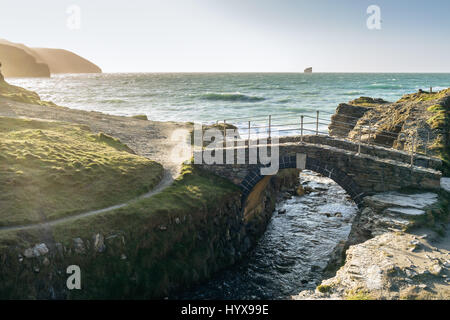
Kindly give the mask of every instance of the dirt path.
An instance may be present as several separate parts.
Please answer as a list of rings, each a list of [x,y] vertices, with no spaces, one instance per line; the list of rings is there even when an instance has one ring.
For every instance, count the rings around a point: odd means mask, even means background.
[[[187,123],[165,122],[148,121],[109,115],[98,112],[90,112],[62,107],[49,107],[19,103],[6,99],[0,98],[0,116],[19,118],[27,118],[50,121],[60,121],[87,125],[95,132],[102,132],[119,139],[140,155],[161,163],[165,170],[164,176],[157,186],[150,192],[130,201],[105,208],[82,213],[46,222],[17,226],[0,227],[0,231],[15,231],[36,228],[47,228],[60,223],[74,220],[124,207],[130,203],[143,198],[147,198],[160,192],[170,185],[180,172],[182,162],[187,159],[175,151],[179,145],[185,141],[188,136],[191,126]]]

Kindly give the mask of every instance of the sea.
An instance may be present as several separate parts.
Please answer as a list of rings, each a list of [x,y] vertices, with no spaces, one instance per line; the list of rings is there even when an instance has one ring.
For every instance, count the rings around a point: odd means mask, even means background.
[[[77,109],[99,111],[115,115],[129,116],[146,114],[149,119],[159,121],[184,121],[212,123],[217,121],[261,118],[270,115],[297,114],[314,115],[317,109],[328,113],[325,117],[334,112],[338,104],[363,96],[379,98],[394,102],[406,94],[422,90],[439,90],[450,87],[450,74],[384,73],[314,73],[310,74],[298,73],[105,73],[103,74],[76,74],[54,75],[50,78],[9,78],[9,82],[37,92],[42,99],[52,101],[59,105]]]

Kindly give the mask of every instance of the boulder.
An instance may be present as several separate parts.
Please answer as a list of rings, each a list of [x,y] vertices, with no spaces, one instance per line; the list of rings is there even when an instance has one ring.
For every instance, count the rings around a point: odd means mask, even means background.
[[[97,234],[93,236],[94,246],[95,251],[99,252],[100,253],[104,252],[106,248],[104,241],[104,239],[103,235],[99,234]]]

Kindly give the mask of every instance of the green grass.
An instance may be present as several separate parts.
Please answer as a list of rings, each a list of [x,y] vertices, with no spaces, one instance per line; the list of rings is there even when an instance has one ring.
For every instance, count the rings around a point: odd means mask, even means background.
[[[383,104],[389,103],[389,102],[379,98],[361,97],[358,98],[353,100],[348,103],[351,105],[369,107],[375,107],[380,105]]]
[[[319,285],[317,288],[318,291],[322,293],[327,293],[331,291],[332,287],[329,285]]]
[[[398,102],[417,101],[426,101],[440,99],[444,97],[449,93],[450,93],[450,87],[449,89],[441,90],[442,91],[432,93],[424,91],[411,94],[407,94],[402,97]]]
[[[0,79],[0,97],[6,98],[15,101],[20,102],[40,105],[47,106],[57,106],[52,102],[42,101],[37,93],[25,89],[20,87],[8,84],[6,81]]]
[[[98,232],[106,234],[116,231],[132,230],[133,233],[139,233],[139,230],[148,230],[157,228],[162,225],[172,224],[177,217],[184,222],[184,217],[193,216],[194,221],[200,220],[197,216],[217,207],[218,202],[230,195],[234,195],[240,192],[238,188],[227,180],[195,168],[191,165],[184,165],[180,176],[168,187],[161,192],[149,198],[141,199],[122,208],[77,220],[70,223],[66,223],[55,226],[53,232],[55,238],[62,242],[71,240],[74,236],[81,237],[90,237]]]
[[[87,126],[70,124],[0,117],[0,226],[7,226],[25,224],[54,219],[85,211],[101,208],[127,201],[151,189],[161,180],[163,169],[160,164],[132,153],[132,150],[118,140],[101,133],[95,135]]]
[[[145,115],[134,115],[136,116],[132,116],[132,118],[140,120],[148,120],[148,117]]]
[[[352,291],[347,293],[345,297],[346,300],[374,300],[374,297],[364,290],[354,290]]]
[[[431,115],[427,122],[432,129],[437,133],[437,137],[434,142],[430,148],[438,153],[440,157],[443,161],[443,172],[444,176],[450,176],[450,111],[450,107],[437,104],[429,107],[427,110]],[[450,88],[449,90],[442,90],[445,92],[450,92]]]

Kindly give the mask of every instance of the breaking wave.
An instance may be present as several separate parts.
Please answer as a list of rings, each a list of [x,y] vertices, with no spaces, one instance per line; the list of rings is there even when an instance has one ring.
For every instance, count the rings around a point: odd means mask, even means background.
[[[249,102],[253,102],[264,101],[265,99],[266,98],[255,96],[251,96],[239,93],[210,93],[202,95],[203,100],[220,101],[230,101]]]

